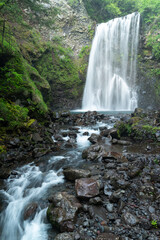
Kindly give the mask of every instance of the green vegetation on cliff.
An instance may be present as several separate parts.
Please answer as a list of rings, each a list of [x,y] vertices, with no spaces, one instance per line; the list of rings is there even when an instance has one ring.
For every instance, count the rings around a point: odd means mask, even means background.
[[[159,0],[83,0],[84,3],[90,17],[98,22],[105,22],[116,17],[121,17],[133,12],[138,11],[143,15],[145,23],[146,22],[152,22],[152,20],[156,18],[159,14],[160,8],[160,4]]]
[[[56,108],[56,102],[53,102],[53,97],[50,92],[57,97],[59,88],[67,98],[76,98],[81,84],[78,73],[79,69],[77,63],[74,61],[72,52],[70,49],[66,49],[60,41],[55,38],[54,41],[47,41],[43,39],[39,31],[42,28],[47,29],[49,26],[53,28],[54,16],[58,13],[58,9],[53,8],[49,4],[49,0],[39,1],[24,0],[18,1],[3,0],[0,4],[0,87],[0,125],[12,128],[20,126],[31,117],[39,119],[41,121],[47,113],[50,107]]]

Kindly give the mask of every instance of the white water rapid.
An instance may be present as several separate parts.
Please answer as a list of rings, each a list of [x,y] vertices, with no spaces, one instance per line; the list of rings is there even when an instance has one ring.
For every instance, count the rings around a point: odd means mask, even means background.
[[[137,56],[138,42],[140,19],[140,13],[133,13],[124,17],[111,20],[109,22],[98,25],[94,39],[92,45],[89,61],[86,84],[85,86],[82,105],[83,110],[127,110],[134,110],[137,106],[137,96],[135,82],[136,84],[136,60]]]
[[[75,141],[75,149],[67,149],[59,153],[61,155],[53,155],[47,160],[45,159],[40,162],[38,167],[33,163],[28,164],[15,170],[13,174],[5,181],[4,189],[0,191],[0,201],[1,205],[0,212],[0,240],[50,240],[54,239],[53,233],[56,234],[49,223],[47,221],[46,214],[48,203],[48,197],[53,193],[59,191],[64,190],[64,178],[62,172],[62,167],[68,166],[77,167],[83,160],[81,156],[83,150],[91,144],[87,138],[93,133],[100,133],[99,126],[105,126],[109,128],[113,127],[111,122],[109,125],[106,123],[97,122],[97,125],[92,127],[78,127],[79,131],[77,134],[77,138]],[[37,206],[32,217],[25,218],[28,207],[36,206]],[[63,142],[67,142],[71,138],[65,137]],[[69,130],[64,129],[60,132],[68,132]],[[88,131],[88,136],[83,134]]]

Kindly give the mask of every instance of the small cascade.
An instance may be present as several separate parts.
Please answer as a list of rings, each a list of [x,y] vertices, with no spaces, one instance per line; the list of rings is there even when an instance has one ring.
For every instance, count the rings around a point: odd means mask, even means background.
[[[135,82],[136,84],[136,62],[137,56],[138,42],[140,19],[140,13],[133,13],[121,18],[117,18],[105,23],[98,25],[94,39],[92,45],[89,61],[86,84],[85,86],[82,105],[82,110],[134,110],[137,106],[137,96]]]

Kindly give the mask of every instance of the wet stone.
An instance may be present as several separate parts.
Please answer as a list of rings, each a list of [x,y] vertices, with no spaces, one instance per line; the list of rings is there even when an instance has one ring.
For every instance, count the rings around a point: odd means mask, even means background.
[[[54,239],[55,240],[74,240],[74,238],[73,234],[67,233],[60,233],[62,234],[58,234]]]
[[[89,198],[97,196],[99,193],[99,185],[97,181],[93,179],[89,178],[80,178],[82,179],[78,179],[75,181],[75,185],[76,193],[78,197],[82,197]]]
[[[118,190],[114,192],[113,192],[110,197],[110,199],[109,197],[110,202],[116,203],[120,200],[123,195],[123,193],[124,193],[126,192],[122,190]]]
[[[66,179],[69,180],[73,181],[77,179],[90,177],[91,174],[89,170],[78,169],[68,168],[66,169],[64,169],[63,172]]]
[[[106,206],[107,211],[111,213],[113,212],[113,204],[108,203]]]
[[[100,234],[96,239],[97,240],[119,240],[120,238],[114,235],[115,234],[107,233],[102,233],[104,234]]]
[[[99,205],[103,203],[100,197],[94,197],[96,198],[91,198],[89,201],[90,204]]]
[[[122,218],[126,224],[131,225],[129,226],[134,226],[138,224],[139,222],[138,218],[134,215],[128,212],[125,212],[122,216]]]
[[[26,220],[30,218],[33,219],[36,213],[37,207],[38,209],[38,204],[36,203],[32,203],[25,209],[24,214],[24,220]]]

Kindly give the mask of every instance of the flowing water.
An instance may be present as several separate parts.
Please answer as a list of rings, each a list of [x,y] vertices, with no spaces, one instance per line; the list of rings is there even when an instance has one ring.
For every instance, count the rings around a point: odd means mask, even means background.
[[[89,146],[91,144],[88,140],[88,136],[82,134],[87,131],[90,135],[93,133],[99,133],[99,126],[104,125],[100,122],[98,125],[90,128],[84,127],[80,127],[77,135],[76,146],[74,150],[69,150],[63,151],[58,155],[51,156],[48,160],[43,161],[43,164],[36,165],[35,163],[31,163],[20,168],[16,169],[16,171],[6,180],[4,190],[0,190],[0,197],[3,203],[3,209],[0,215],[0,240],[43,240],[54,239],[54,233],[53,231],[49,239],[49,231],[51,231],[51,225],[47,223],[46,215],[47,207],[47,200],[49,196],[57,191],[64,190],[64,180],[62,172],[62,167],[69,166],[76,167],[83,163],[82,157],[81,157],[83,149]],[[24,217],[27,207],[32,204],[37,204],[37,208],[35,216],[32,218],[26,219]],[[68,138],[64,138],[64,142],[68,140]],[[113,127],[111,125],[107,127]],[[67,131],[66,129],[61,131]]]
[[[140,13],[134,13],[124,17],[111,20],[107,23],[103,23],[97,26],[96,33],[92,45],[89,61],[86,84],[85,86],[82,105],[82,109],[89,110],[134,110],[137,106],[136,79],[136,60],[137,56],[138,42],[140,19]]]

